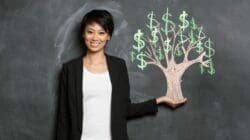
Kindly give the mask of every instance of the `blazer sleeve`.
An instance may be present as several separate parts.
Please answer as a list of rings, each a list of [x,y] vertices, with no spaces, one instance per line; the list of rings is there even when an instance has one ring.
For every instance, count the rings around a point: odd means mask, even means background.
[[[123,61],[123,70],[124,76],[123,78],[124,82],[123,83],[125,87],[124,89],[127,94],[128,94],[127,109],[127,118],[141,116],[148,114],[156,114],[154,113],[158,112],[158,106],[156,102],[156,99],[151,99],[143,102],[137,103],[132,103],[130,97],[130,88],[128,72],[127,67],[125,61]]]
[[[63,66],[62,71],[61,71],[59,80],[58,93],[58,109],[57,118],[56,135],[56,140],[69,140],[69,129],[70,125],[69,120],[69,114],[68,101],[67,86],[67,72],[64,65]]]

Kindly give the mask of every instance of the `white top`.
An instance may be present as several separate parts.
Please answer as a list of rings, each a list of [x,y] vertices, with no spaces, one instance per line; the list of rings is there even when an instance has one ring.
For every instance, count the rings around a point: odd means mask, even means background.
[[[111,126],[110,128],[111,120],[110,122],[111,114],[111,95],[112,87],[108,71],[103,73],[93,73],[89,71],[84,66],[83,73],[83,90],[83,124],[82,135],[81,140],[111,140]]]

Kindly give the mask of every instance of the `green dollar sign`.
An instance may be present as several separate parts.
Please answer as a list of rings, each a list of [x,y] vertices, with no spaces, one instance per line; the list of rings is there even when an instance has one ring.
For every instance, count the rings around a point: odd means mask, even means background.
[[[137,43],[137,45],[133,45],[133,47],[136,51],[137,49],[137,52],[140,52],[142,48],[143,49],[145,46],[145,42],[140,38],[144,35],[143,34],[139,28],[137,32],[137,33],[134,34],[134,39]]]
[[[167,35],[169,31],[170,32],[168,28],[170,26],[174,28],[175,28],[175,25],[173,21],[169,20],[169,17],[172,16],[169,12],[169,10],[167,7],[166,13],[162,16],[162,20],[166,23],[165,24],[164,28],[160,29]]]
[[[154,13],[152,10],[151,13],[147,15],[147,16],[149,20],[149,25],[146,26],[151,30],[151,35],[153,39],[150,41],[155,44],[158,40],[158,36],[157,35],[158,31],[157,26],[157,21],[154,17]]]
[[[204,48],[202,46],[202,42],[200,40],[197,44],[196,48],[196,52],[199,54],[201,54],[203,52]]]
[[[171,41],[167,36],[167,40],[164,41],[164,51],[168,53],[172,48],[170,44],[170,40]]]
[[[159,39],[157,35],[155,35],[159,32],[158,31],[157,27],[153,27],[153,29],[151,33],[151,34],[153,38],[151,41],[151,42],[155,44],[158,40]]]
[[[211,58],[208,65],[209,67],[207,72],[211,75],[214,75],[215,74],[215,70],[214,65],[212,62],[212,60]]]
[[[197,28],[197,24],[195,22],[194,18],[192,18],[191,23],[191,29],[196,30]]]
[[[176,56],[179,57],[183,55],[181,54],[183,54],[181,49],[180,46],[177,46],[176,49]]]
[[[198,34],[198,39],[204,38],[206,36],[204,32],[203,31],[203,27],[199,27],[201,28],[198,28],[199,33]]]
[[[131,51],[130,56],[132,62],[134,62],[135,58],[135,55],[134,57],[135,53],[134,51]]]
[[[215,54],[215,50],[211,47],[212,42],[211,42],[210,38],[205,42],[205,46],[208,50],[208,51],[205,56],[208,58],[212,58],[210,57],[213,56]]]
[[[151,30],[154,28],[152,27],[156,27],[154,26],[158,23],[156,23],[156,19],[154,19],[154,13],[152,10],[151,13],[147,15],[147,17],[149,20],[149,25],[146,26]]]
[[[189,34],[190,43],[193,44],[194,44],[196,40],[195,39],[194,34],[192,29]]]
[[[183,25],[179,25],[179,27],[183,32],[189,25],[189,21],[186,19],[188,15],[184,10],[180,16],[179,17],[180,20],[182,24]]]
[[[201,64],[199,64],[201,74],[204,74],[205,70],[204,66]]]
[[[196,52],[200,54],[201,53],[205,50],[204,49],[202,46],[203,44],[200,40],[197,44],[196,48]],[[199,30],[198,37],[198,39],[202,39],[200,38],[205,37],[205,35],[203,31],[202,32],[203,28],[204,27],[201,27],[197,30]]]
[[[164,58],[163,53],[161,48],[158,48],[157,52],[158,54],[158,58],[159,60],[163,60]]]
[[[147,65],[146,61],[144,59],[145,54],[142,52],[141,52],[137,55],[137,59],[141,62],[139,63],[141,64],[137,65],[139,69],[140,68],[141,70],[145,70],[144,69]]]
[[[186,38],[188,38],[185,35],[183,35],[183,32],[180,32],[180,42],[182,47],[184,47],[184,43],[187,41]],[[185,39],[185,40],[184,40]]]

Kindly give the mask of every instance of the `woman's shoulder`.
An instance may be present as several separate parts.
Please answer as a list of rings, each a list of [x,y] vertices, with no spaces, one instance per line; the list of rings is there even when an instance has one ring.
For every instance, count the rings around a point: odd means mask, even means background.
[[[74,58],[67,61],[63,63],[63,67],[68,68],[73,68],[77,66],[81,65],[82,61],[82,56],[80,56],[75,58]]]
[[[108,56],[110,60],[117,62],[125,62],[125,60],[119,57],[111,55],[106,55]]]

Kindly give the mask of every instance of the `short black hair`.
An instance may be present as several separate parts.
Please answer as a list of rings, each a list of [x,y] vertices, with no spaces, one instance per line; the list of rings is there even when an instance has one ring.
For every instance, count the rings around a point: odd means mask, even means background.
[[[113,17],[107,10],[95,9],[85,14],[82,20],[81,25],[81,33],[82,35],[85,30],[86,26],[89,24],[96,23],[100,25],[110,36],[111,37],[113,33],[114,28],[114,24]]]

